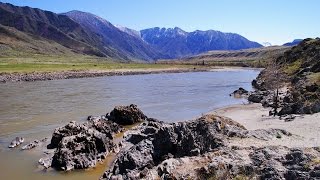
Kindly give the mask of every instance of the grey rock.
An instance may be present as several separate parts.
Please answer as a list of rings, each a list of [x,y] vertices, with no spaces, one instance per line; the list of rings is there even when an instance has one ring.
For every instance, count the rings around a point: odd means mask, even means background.
[[[55,129],[51,139],[51,143],[47,146],[48,149],[52,149],[57,147],[63,137],[66,137],[79,134],[79,133],[87,131],[90,129],[94,129],[104,134],[109,138],[112,139],[114,134],[119,132],[123,130],[123,128],[119,125],[111,121],[107,120],[104,118],[99,117],[97,118],[93,118],[88,121],[88,122],[81,124],[74,121],[72,121],[66,125],[66,126]]]
[[[11,148],[17,147],[18,146],[24,142],[24,138],[20,137],[16,137],[10,144],[8,147]]]
[[[39,146],[40,145],[40,141],[39,140],[35,140],[26,145],[21,148],[23,150],[29,150]]]
[[[46,169],[50,168],[52,163],[52,157],[46,157],[42,158],[37,162],[44,167]]]
[[[69,171],[75,169],[84,169],[94,167],[98,161],[105,159],[105,157],[116,145],[104,134],[94,129],[89,129],[86,131],[80,133],[76,135],[64,137],[58,145],[52,160],[52,167],[53,167],[59,170]]]
[[[125,148],[121,151],[112,167],[103,176],[103,178],[110,179],[118,177],[120,174],[122,179],[139,178],[139,172],[147,168],[149,169],[159,164],[165,160],[171,158],[176,158],[188,156],[197,156],[213,150],[224,145],[223,139],[230,134],[231,129],[244,130],[246,129],[244,127],[230,119],[212,115],[206,115],[196,120],[178,123],[167,124],[165,123],[154,121],[146,121],[133,130],[128,132],[125,138],[125,143],[127,148]],[[162,172],[166,171],[162,167]],[[167,173],[165,176],[169,176]]]

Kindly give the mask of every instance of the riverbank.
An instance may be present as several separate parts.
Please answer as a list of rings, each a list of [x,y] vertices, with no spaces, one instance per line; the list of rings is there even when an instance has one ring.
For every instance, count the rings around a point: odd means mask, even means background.
[[[0,73],[0,83],[14,82],[29,81],[41,81],[54,80],[64,79],[87,78],[93,77],[110,76],[115,76],[134,75],[149,74],[172,73],[198,72],[219,71],[237,71],[243,69],[259,69],[255,68],[231,67],[226,67],[220,66],[222,67],[196,66],[188,67],[181,67],[151,68],[145,68],[129,69],[129,68],[109,70],[73,70],[57,72],[26,72],[28,73],[20,72],[15,72],[11,73],[7,72]]]
[[[152,69],[149,68],[145,69],[130,69],[108,70],[79,70],[73,71],[51,72],[41,72],[21,73],[17,72],[13,73],[0,73],[0,82],[3,83],[9,82],[32,81],[40,81],[53,80],[63,79],[86,78],[92,77],[111,76],[133,75],[146,74],[151,74],[168,73],[172,73],[195,72],[202,72],[211,70],[206,68],[168,68]]]
[[[235,121],[243,125],[246,129],[250,130],[265,129],[282,129],[288,131],[294,135],[289,137],[275,138],[269,141],[263,141],[256,139],[235,139],[229,142],[231,145],[244,146],[248,147],[251,146],[255,146],[259,147],[268,145],[272,145],[292,147],[316,147],[320,146],[320,113],[317,113],[309,115],[293,115],[294,119],[284,119],[286,118],[279,119],[279,116],[269,116],[269,112],[271,108],[263,108],[260,103],[255,103],[249,104],[234,105],[223,108],[209,112],[209,114],[213,114],[222,116],[230,118]]]

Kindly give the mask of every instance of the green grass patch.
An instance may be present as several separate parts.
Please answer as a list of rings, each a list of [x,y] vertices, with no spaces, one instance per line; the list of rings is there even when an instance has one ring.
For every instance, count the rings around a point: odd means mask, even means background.
[[[302,64],[302,60],[296,60],[296,61],[288,65],[284,68],[284,72],[290,75],[294,74],[294,73],[298,72]]]
[[[316,73],[313,73],[307,76],[307,78],[310,83],[314,83],[318,85],[320,85],[320,72]]]
[[[98,70],[105,71],[111,70],[132,69],[158,69],[181,68],[191,68],[191,66],[185,65],[181,65],[159,64],[150,63],[124,62],[120,63],[114,60],[103,58],[94,57],[86,56],[80,56],[78,57],[74,56],[68,57],[42,56],[37,57],[39,58],[34,57],[16,58],[0,58],[0,73],[12,73],[17,72],[21,73],[40,72],[50,72],[73,71]]]

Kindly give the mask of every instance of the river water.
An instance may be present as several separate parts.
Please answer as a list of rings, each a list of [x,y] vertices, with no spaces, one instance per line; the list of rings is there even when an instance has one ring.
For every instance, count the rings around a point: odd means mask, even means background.
[[[37,150],[23,151],[19,149],[8,149],[11,140],[18,136],[24,137],[26,142],[50,136],[55,128],[63,125],[73,120],[78,121],[85,121],[88,115],[101,115],[111,111],[115,105],[123,105],[136,104],[148,116],[167,122],[174,122],[193,119],[208,111],[232,104],[236,104],[246,102],[242,99],[236,99],[228,95],[240,86],[251,91],[251,82],[258,74],[260,70],[248,69],[239,69],[239,70],[166,74],[156,74],[106,77],[30,82],[0,84],[0,179],[99,179],[107,165],[103,164],[91,170],[64,173],[51,170],[45,172],[38,169],[37,164],[38,159],[43,156],[42,151]]]

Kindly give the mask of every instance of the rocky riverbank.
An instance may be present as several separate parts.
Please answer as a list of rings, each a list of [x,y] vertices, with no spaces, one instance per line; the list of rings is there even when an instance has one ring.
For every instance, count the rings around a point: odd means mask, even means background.
[[[311,114],[320,112],[320,39],[305,39],[300,44],[285,52],[284,55],[279,57],[272,62],[270,64],[266,69],[262,71],[256,79],[251,84],[256,88],[256,92],[251,94],[248,99],[253,102],[258,103],[262,103],[264,107],[269,107],[278,108],[280,111],[272,112],[270,113],[272,114],[281,116],[291,114]],[[277,92],[281,93],[277,97]],[[286,87],[284,91],[284,87]]]
[[[258,126],[253,128],[249,123],[240,118],[242,113],[229,108],[217,111],[193,120],[175,123],[165,123],[146,116],[134,105],[128,106],[116,106],[113,111],[102,116],[89,116],[86,123],[71,122],[63,127],[55,129],[46,151],[52,151],[38,161],[45,168],[51,168],[61,171],[70,171],[74,169],[86,169],[94,167],[105,159],[111,152],[116,154],[113,163],[101,177],[101,179],[210,179],[232,179],[236,178],[247,179],[284,179],[315,179],[320,177],[320,151],[319,144],[310,145],[311,138],[301,140],[307,146],[302,146],[292,143],[287,146],[278,142],[293,142],[297,139],[302,138],[300,134],[290,128],[285,128],[273,126]],[[121,132],[125,132],[121,141],[116,141],[115,136]],[[128,129],[124,126],[136,124],[133,128]],[[259,113],[251,118],[263,117]],[[248,108],[244,113],[252,111]],[[229,118],[234,117],[235,121]]]
[[[160,69],[128,69],[109,71],[74,71],[52,72],[43,72],[21,73],[0,73],[0,83],[12,82],[31,81],[41,81],[54,80],[62,79],[85,78],[91,77],[112,76],[132,75],[147,74],[171,73],[196,72],[203,72],[211,70],[207,68],[200,68],[196,67],[198,68],[182,68]]]

